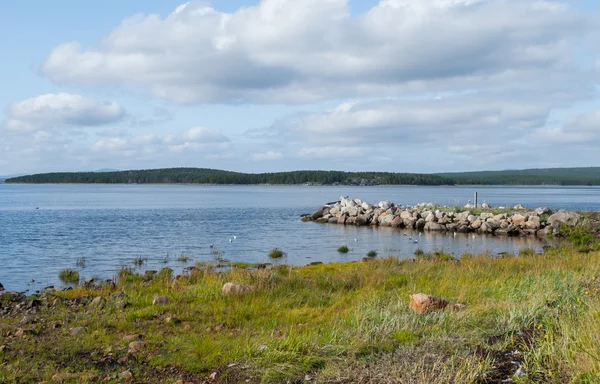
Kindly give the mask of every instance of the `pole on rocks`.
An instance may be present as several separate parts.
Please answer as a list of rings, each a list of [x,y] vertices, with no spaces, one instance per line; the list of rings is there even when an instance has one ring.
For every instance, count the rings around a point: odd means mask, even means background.
[[[478,194],[477,192],[474,192],[474,207],[477,208],[478,204],[477,202]]]

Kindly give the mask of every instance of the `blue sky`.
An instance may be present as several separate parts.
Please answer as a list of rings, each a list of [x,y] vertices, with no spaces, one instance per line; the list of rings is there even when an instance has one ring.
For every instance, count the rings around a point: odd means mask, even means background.
[[[600,121],[598,86],[600,63],[598,4],[594,1],[467,0],[361,0],[237,0],[180,2],[171,0],[149,1],[134,0],[125,2],[37,1],[3,3],[0,18],[2,62],[0,97],[0,174],[90,170],[105,168],[128,169],[183,166],[216,168],[250,172],[320,169],[427,172],[542,167],[599,165]]]

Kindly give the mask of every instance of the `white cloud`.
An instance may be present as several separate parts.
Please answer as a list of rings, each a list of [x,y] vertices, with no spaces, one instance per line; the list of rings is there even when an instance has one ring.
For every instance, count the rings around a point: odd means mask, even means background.
[[[277,160],[283,158],[283,154],[280,152],[270,151],[266,151],[268,152],[258,153],[254,153],[252,156],[253,159],[257,161],[266,160]]]
[[[99,140],[93,144],[92,149],[97,152],[110,152],[119,153],[129,156],[138,155],[159,154],[167,151],[179,153],[189,151],[207,153],[214,153],[229,148],[230,144],[230,139],[219,130],[203,127],[195,127],[182,132],[161,137],[151,133],[125,137],[122,135],[115,137],[110,137]]]
[[[353,158],[363,156],[367,154],[367,149],[363,147],[330,146],[322,146],[320,147],[305,147],[300,149],[297,153],[298,157],[315,158],[331,158],[335,159],[346,158]]]
[[[8,119],[1,125],[5,130],[18,133],[26,133],[48,128],[67,127],[82,127],[99,126],[117,122],[123,119],[126,115],[125,110],[115,102],[97,102],[78,95],[63,93],[57,94],[46,94],[10,104],[7,110]]]
[[[566,82],[562,75],[574,71],[572,46],[593,24],[565,4],[535,0],[512,1],[498,0],[475,1],[471,0],[383,0],[363,15],[351,17],[346,0],[262,0],[258,5],[242,8],[232,13],[223,13],[194,1],[181,6],[163,20],[158,15],[138,16],[125,20],[96,45],[83,48],[78,41],[62,44],[53,49],[41,67],[41,74],[59,84],[100,86],[113,84],[146,88],[156,97],[178,102],[241,102],[264,103],[301,102],[342,97],[378,97],[400,93],[431,92],[478,87],[501,86],[508,80],[538,83],[550,72],[555,82]]]

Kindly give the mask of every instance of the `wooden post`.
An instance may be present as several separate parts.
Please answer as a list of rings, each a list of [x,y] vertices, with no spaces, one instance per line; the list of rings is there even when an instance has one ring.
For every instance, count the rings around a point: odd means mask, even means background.
[[[478,194],[477,192],[474,192],[474,207],[477,208],[478,204],[477,202]]]

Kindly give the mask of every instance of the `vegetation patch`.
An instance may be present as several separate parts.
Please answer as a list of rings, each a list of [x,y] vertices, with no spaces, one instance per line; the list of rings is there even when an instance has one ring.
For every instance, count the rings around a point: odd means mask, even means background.
[[[68,268],[64,269],[59,272],[59,278],[62,282],[70,284],[76,284],[79,282],[80,276],[78,271]]]
[[[286,253],[279,248],[274,248],[269,251],[268,256],[271,258],[277,259],[282,257],[286,255]]]
[[[343,246],[341,246],[336,250],[340,253],[347,253],[349,252],[349,248],[345,245]]]
[[[373,258],[377,256],[378,255],[376,250],[370,250],[367,254],[367,256]]]

